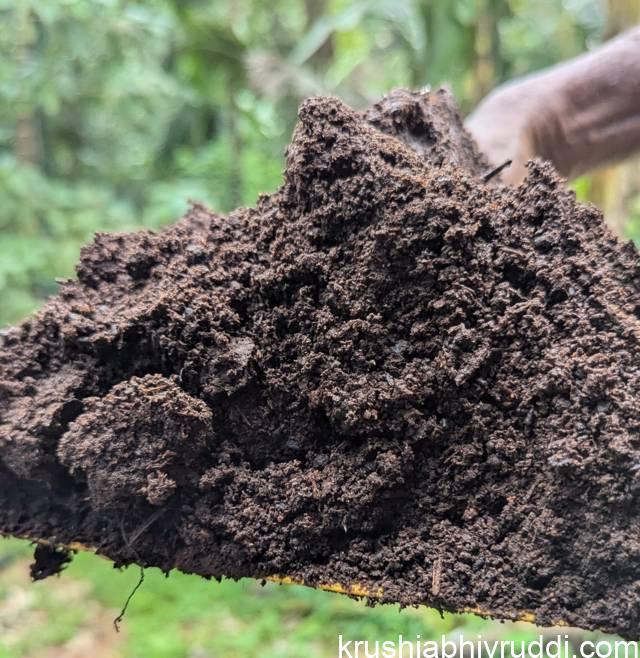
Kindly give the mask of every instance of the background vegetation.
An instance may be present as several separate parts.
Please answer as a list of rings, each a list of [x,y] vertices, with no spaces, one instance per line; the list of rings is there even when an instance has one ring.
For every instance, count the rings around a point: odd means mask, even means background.
[[[161,227],[181,215],[191,197],[222,211],[253,202],[259,193],[273,191],[280,183],[284,149],[292,129],[299,100],[311,94],[332,93],[361,108],[394,87],[451,84],[465,113],[497,83],[577,54],[640,19],[640,2],[629,0],[235,0],[0,0],[0,326],[19,321],[56,290],[55,277],[71,276],[80,246],[96,232]],[[0,544],[0,641],[0,658],[31,656],[120,656],[169,657],[334,655],[337,632],[381,639],[401,632],[426,636],[460,631],[534,635],[530,627],[495,624],[461,616],[440,617],[431,610],[398,612],[394,607],[371,610],[356,602],[320,592],[232,583],[214,584],[177,574],[167,582],[152,573],[131,608],[121,636],[114,636],[109,623],[137,577],[135,572],[117,573],[96,558],[84,555],[61,581],[27,586],[23,543],[5,540]],[[630,165],[576,183],[579,194],[604,205],[617,230],[639,239],[638,166]]]

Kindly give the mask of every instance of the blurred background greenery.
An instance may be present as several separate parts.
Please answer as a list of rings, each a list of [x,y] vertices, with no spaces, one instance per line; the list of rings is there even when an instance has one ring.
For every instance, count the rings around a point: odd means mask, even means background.
[[[336,94],[355,107],[363,107],[394,87],[450,84],[466,113],[496,84],[582,52],[640,20],[639,0],[134,0],[0,0],[0,326],[19,321],[56,291],[55,277],[71,276],[80,246],[96,232],[161,227],[178,218],[192,198],[222,211],[254,202],[259,193],[273,191],[280,183],[285,151],[300,99],[312,94]],[[473,634],[533,637],[537,631],[525,625],[501,625],[467,616],[440,616],[428,610],[398,612],[393,606],[371,609],[342,597],[298,588],[259,587],[252,583],[208,583],[197,578],[151,574],[132,605],[121,635],[114,635],[110,622],[136,579],[136,572],[117,573],[97,558],[83,555],[61,580],[29,586],[26,577],[26,545],[5,539],[0,546],[0,658],[32,656],[96,657],[335,656],[337,632],[380,639],[400,633],[428,636],[464,631]],[[634,161],[574,182],[579,197],[599,203],[615,231],[640,241],[640,167]]]

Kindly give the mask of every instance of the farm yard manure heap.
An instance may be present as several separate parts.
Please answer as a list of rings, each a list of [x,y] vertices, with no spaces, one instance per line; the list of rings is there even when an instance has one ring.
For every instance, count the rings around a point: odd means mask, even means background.
[[[0,350],[0,532],[40,541],[34,576],[56,571],[46,560],[63,561],[61,547],[89,547],[121,565],[132,563],[211,576],[278,578],[386,601],[601,629],[640,637],[640,261],[633,247],[613,238],[595,207],[580,204],[547,163],[531,163],[526,181],[514,188],[485,181],[489,166],[466,133],[448,94],[396,91],[368,110],[358,113],[333,98],[312,98],[301,105],[281,189],[223,217],[195,204],[185,218],[159,233],[100,234],[82,252],[76,273],[35,317],[3,332]]]

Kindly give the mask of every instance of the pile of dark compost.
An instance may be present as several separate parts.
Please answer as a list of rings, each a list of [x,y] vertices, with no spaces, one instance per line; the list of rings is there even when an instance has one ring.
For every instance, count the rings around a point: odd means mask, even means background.
[[[633,246],[620,244],[607,230],[598,209],[578,203],[549,165],[534,162],[524,183],[515,189],[482,180],[490,166],[477,152],[447,94],[397,91],[366,112],[355,112],[334,98],[312,98],[301,106],[280,191],[260,198],[255,207],[220,216],[196,205],[179,223],[158,233],[99,234],[82,252],[76,279],[62,283],[60,291],[34,318],[4,332],[0,349],[0,531],[56,544],[90,546],[119,565],[133,563],[218,577],[285,575],[312,585],[341,584],[346,590],[408,605],[422,603],[449,610],[476,609],[512,619],[529,610],[540,624],[560,622],[640,636],[640,262]],[[56,570],[41,563],[37,576]]]

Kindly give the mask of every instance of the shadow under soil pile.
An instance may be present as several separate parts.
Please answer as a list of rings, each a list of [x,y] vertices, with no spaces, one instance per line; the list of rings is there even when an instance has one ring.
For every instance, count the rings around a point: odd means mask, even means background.
[[[563,622],[640,637],[640,261],[633,247],[615,241],[595,207],[578,204],[549,165],[531,164],[526,182],[514,189],[482,182],[490,165],[477,153],[446,93],[420,94],[397,91],[366,112],[355,112],[333,98],[310,99],[301,106],[281,190],[225,217],[197,205],[177,224],[162,231],[97,236],[82,252],[76,275],[36,316],[4,332],[0,352],[0,532],[65,544],[81,542],[121,564],[134,562],[209,576],[288,576],[312,585],[338,583],[381,599],[457,610],[474,607],[507,618],[531,610],[539,623]]]

